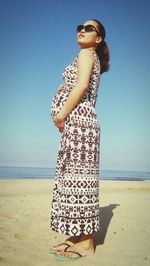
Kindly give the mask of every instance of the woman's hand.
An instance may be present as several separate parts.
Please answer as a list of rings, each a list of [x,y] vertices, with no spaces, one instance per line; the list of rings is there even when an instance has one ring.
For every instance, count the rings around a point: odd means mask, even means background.
[[[53,120],[55,125],[59,130],[61,133],[63,132],[65,123],[64,120],[65,119],[63,119],[58,115],[56,115]]]

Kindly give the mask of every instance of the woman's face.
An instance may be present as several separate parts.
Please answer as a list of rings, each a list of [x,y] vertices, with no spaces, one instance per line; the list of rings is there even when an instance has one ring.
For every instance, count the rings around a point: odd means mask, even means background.
[[[79,32],[77,34],[77,41],[78,43],[81,47],[82,48],[95,47],[100,43],[102,39],[101,36],[99,36],[97,32],[96,31],[96,30],[99,31],[98,26],[96,22],[97,21],[95,21],[91,20],[87,21],[83,24],[84,26],[89,25],[91,25],[95,27],[97,29],[90,32],[86,32],[85,29],[83,29]]]

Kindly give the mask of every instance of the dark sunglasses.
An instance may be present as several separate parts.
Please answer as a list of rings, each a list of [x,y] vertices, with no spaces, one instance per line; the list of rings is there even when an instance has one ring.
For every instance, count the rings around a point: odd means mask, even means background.
[[[79,32],[84,29],[85,32],[91,32],[95,31],[99,36],[100,34],[96,28],[92,25],[84,25],[86,26],[82,25],[78,25],[77,28],[77,32]]]

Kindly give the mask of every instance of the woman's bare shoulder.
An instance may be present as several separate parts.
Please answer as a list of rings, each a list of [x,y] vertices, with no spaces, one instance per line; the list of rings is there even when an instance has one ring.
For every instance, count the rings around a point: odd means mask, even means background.
[[[78,61],[82,61],[83,60],[93,62],[95,61],[95,58],[93,54],[93,51],[92,51],[88,49],[81,49],[78,55]]]

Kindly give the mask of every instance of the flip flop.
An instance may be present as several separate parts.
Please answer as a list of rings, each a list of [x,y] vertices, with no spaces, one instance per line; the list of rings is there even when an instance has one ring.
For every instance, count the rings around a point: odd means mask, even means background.
[[[55,248],[51,248],[50,251],[51,254],[58,254],[56,253],[63,250],[55,250]],[[64,249],[71,247],[69,244],[65,243],[62,243],[56,246],[58,247],[62,245],[66,245],[67,247]]]
[[[68,251],[66,250],[70,247],[66,247],[64,251],[66,252],[70,252],[78,255],[79,256],[74,258],[72,257],[73,258],[69,257],[65,257],[61,255],[60,256],[57,252],[55,255],[56,259],[62,261],[72,261],[80,259],[84,257],[87,257],[87,255],[84,255],[84,256],[77,252],[73,251],[69,251],[68,249]]]

